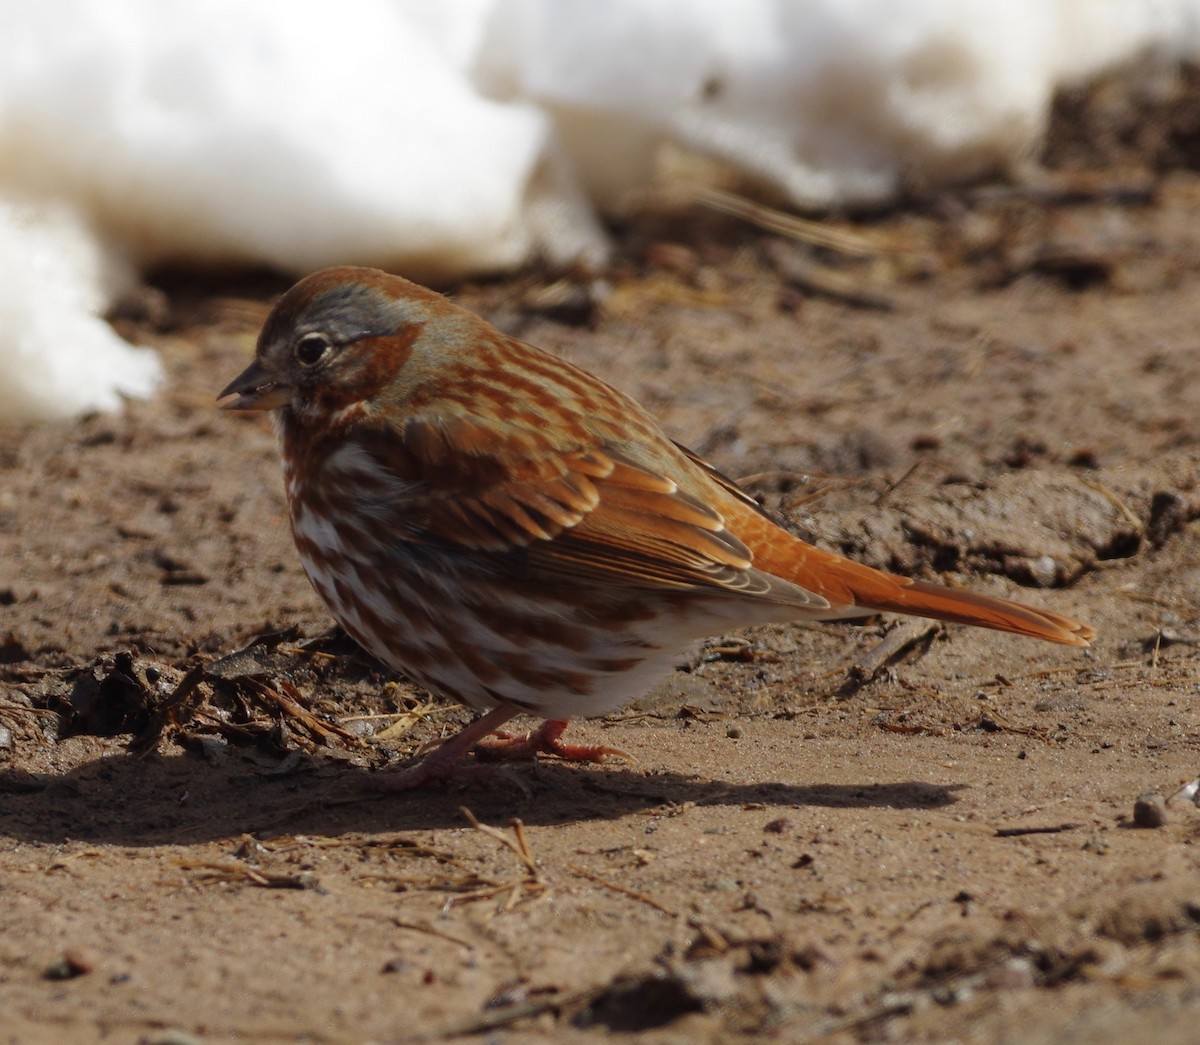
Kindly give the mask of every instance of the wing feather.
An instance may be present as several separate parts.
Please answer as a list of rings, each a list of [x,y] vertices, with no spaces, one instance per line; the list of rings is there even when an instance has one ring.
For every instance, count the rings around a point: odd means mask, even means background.
[[[402,431],[373,430],[359,434],[363,452],[393,481],[380,486],[402,491],[388,510],[396,515],[395,538],[464,552],[510,552],[521,556],[529,574],[675,591],[702,590],[769,597],[794,604],[824,605],[825,600],[754,569],[751,551],[726,525],[721,513],[706,496],[711,492],[719,503],[724,490],[682,450],[650,465],[635,460],[612,445],[589,445],[558,449],[541,433],[527,429],[512,432],[466,419],[445,423],[410,418]]]

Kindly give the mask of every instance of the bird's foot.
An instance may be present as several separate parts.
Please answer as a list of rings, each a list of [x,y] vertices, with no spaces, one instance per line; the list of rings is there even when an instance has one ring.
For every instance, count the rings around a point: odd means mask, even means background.
[[[631,762],[637,761],[626,752],[605,746],[567,743],[560,738],[568,725],[567,720],[548,720],[529,733],[515,734],[497,729],[517,713],[518,709],[503,705],[492,710],[410,766],[371,775],[364,780],[366,790],[385,792],[414,790],[439,781],[492,782],[499,780],[514,784],[528,793],[528,785],[511,771],[488,763],[531,758],[541,753],[573,761],[598,763],[609,757],[618,757]],[[472,749],[477,761],[464,763],[463,758]]]
[[[609,757],[617,757],[630,762],[637,760],[622,750],[601,745],[579,744],[563,741],[561,737],[568,725],[567,720],[546,720],[535,730],[522,734],[515,734],[500,730],[493,732],[491,736],[475,745],[476,758],[482,761],[495,761],[531,758],[539,754],[547,754],[571,761],[598,763]]]
[[[392,792],[419,789],[427,784],[445,780],[476,782],[482,778],[515,780],[515,774],[497,767],[462,762],[463,758],[478,742],[518,713],[519,709],[500,704],[431,751],[413,765],[368,776],[363,783],[364,789],[380,792]],[[529,787],[520,781],[515,781],[527,792]]]

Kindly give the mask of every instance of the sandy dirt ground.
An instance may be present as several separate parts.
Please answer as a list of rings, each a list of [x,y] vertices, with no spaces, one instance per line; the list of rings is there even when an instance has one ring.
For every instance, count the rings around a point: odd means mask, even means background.
[[[452,288],[457,299],[513,333],[583,364],[639,398],[675,436],[745,484],[799,534],[878,565],[1033,601],[1091,622],[1100,639],[1086,652],[966,629],[895,622],[766,628],[712,640],[634,708],[573,727],[575,738],[622,748],[635,762],[517,764],[511,780],[380,797],[361,791],[363,778],[470,719],[368,661],[338,635],[302,576],[287,533],[274,439],[266,419],[218,412],[214,395],[250,358],[258,322],[285,282],[273,277],[160,274],[112,318],[119,331],[160,348],[171,377],[161,396],[116,415],[2,431],[0,445],[0,1042],[724,1041],[1192,1042],[1200,1011],[1200,809],[1171,794],[1200,772],[1199,516],[1200,96],[1190,77],[1124,77],[1063,99],[1048,151],[1024,181],[914,199],[894,214],[831,224],[846,240],[831,250],[705,211],[640,218],[616,229],[617,259],[599,279],[535,275]]]

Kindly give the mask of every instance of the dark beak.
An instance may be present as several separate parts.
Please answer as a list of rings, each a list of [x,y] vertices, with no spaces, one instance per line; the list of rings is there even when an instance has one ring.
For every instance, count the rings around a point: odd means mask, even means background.
[[[270,377],[256,359],[218,395],[218,399],[224,399],[229,396],[236,395],[236,399],[221,404],[222,409],[251,410],[270,410],[284,406],[290,401],[291,395],[289,390]]]

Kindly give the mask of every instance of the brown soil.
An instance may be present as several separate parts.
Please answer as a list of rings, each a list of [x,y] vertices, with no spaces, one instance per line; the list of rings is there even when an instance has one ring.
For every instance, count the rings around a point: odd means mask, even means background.
[[[1176,798],[1159,827],[1134,827],[1134,801],[1148,791],[1166,797],[1199,772],[1199,437],[1200,177],[1192,168],[1200,94],[1186,76],[1165,85],[1131,77],[1068,97],[1041,176],[1029,184],[924,200],[850,231],[872,242],[866,258],[825,252],[714,216],[644,218],[618,231],[619,259],[601,281],[522,278],[454,289],[459,300],[526,339],[565,354],[634,394],[680,439],[747,484],[798,531],[869,562],[1024,598],[1090,621],[1101,638],[1085,653],[962,628],[893,630],[893,623],[768,628],[712,642],[634,709],[573,727],[574,737],[622,748],[637,760],[589,768],[549,761],[516,766],[510,781],[375,798],[358,790],[365,775],[468,719],[367,662],[329,628],[288,543],[273,435],[264,419],[218,413],[213,396],[244,364],[278,280],[162,278],[113,320],[124,333],[159,346],[172,377],[161,397],[124,413],[5,433],[0,467],[0,1042],[346,1042],[431,1040],[546,1041],[1194,1041],[1200,1010],[1200,810]],[[1158,823],[1164,807],[1145,800],[1139,815]]]

